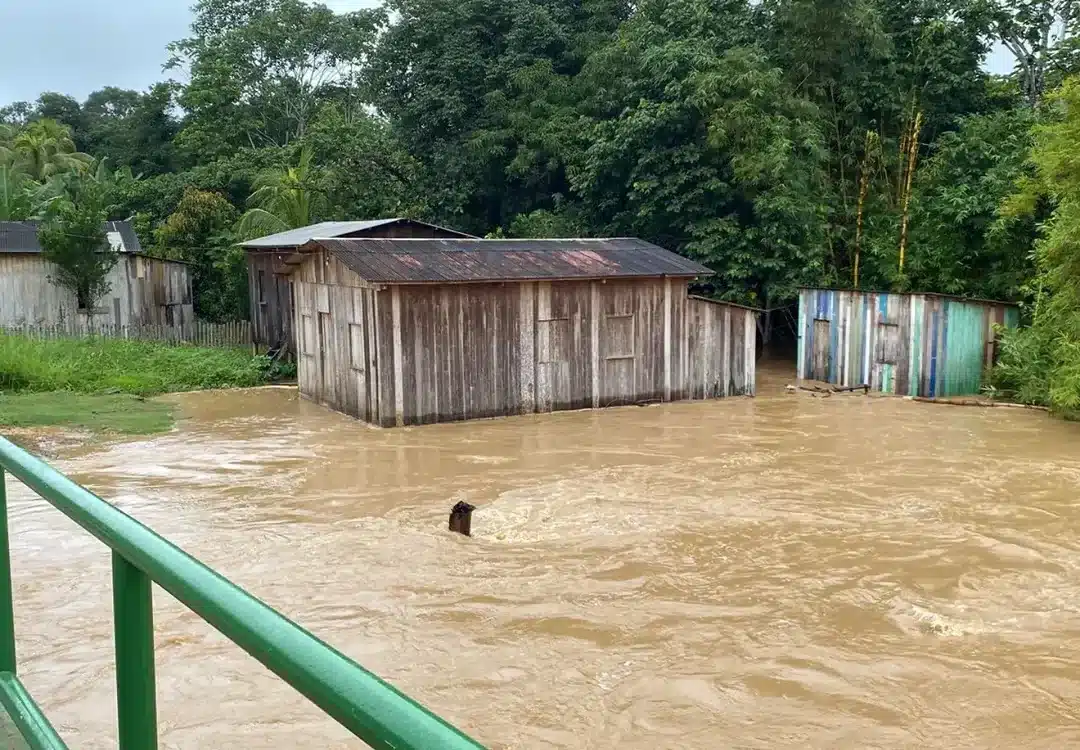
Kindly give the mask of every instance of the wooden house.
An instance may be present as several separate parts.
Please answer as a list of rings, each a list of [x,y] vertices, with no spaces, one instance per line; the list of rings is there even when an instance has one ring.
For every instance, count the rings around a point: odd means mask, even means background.
[[[402,218],[392,218],[364,221],[333,221],[319,223],[239,243],[245,249],[247,259],[253,344],[262,352],[284,348],[290,357],[295,356],[295,338],[292,333],[293,312],[291,283],[284,260],[300,247],[315,237],[334,238],[372,237],[391,238],[422,238],[451,237],[466,238],[470,235],[418,221]]]
[[[188,265],[182,262],[157,258],[145,253],[131,224],[125,221],[107,222],[105,228],[107,242],[119,253],[118,261],[108,275],[109,291],[89,309],[82,308],[75,293],[51,282],[55,267],[44,258],[37,236],[38,221],[0,222],[0,327],[69,327],[74,330],[89,326],[125,327],[151,325],[181,326],[194,320],[192,292]]]
[[[800,292],[797,378],[821,381],[844,386],[867,385],[875,391],[911,396],[940,397],[977,394],[982,386],[984,372],[994,363],[997,349],[996,325],[1016,326],[1019,319],[1019,307],[1010,303],[968,299],[938,294],[898,294],[806,288]]]
[[[755,378],[756,310],[690,297],[686,289],[693,278],[711,273],[707,268],[659,247],[637,239],[471,240],[433,239],[313,239],[285,261],[293,270],[299,347],[298,372],[300,395],[379,426],[395,426],[570,409],[753,394]]]

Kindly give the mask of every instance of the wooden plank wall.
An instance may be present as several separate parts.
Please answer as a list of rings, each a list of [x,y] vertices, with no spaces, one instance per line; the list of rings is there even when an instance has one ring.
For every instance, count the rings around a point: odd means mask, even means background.
[[[293,317],[291,284],[284,261],[293,251],[248,251],[247,256],[250,303],[249,314],[252,324],[254,344],[264,351],[284,344],[290,356],[296,356],[296,338],[293,334]]]
[[[142,324],[119,326],[87,320],[85,315],[56,324],[0,326],[0,332],[36,339],[114,339],[152,341],[166,344],[229,348],[249,348],[251,340],[250,325],[248,321],[235,321],[219,324],[196,320],[177,325],[163,324]]]
[[[929,397],[968,395],[979,392],[984,371],[993,361],[996,351],[995,324],[1016,324],[1015,305],[965,300],[930,294],[895,294],[828,290],[804,290],[800,293],[797,374],[799,379],[816,379],[844,386],[868,384],[874,390],[887,393]]]
[[[189,269],[185,264],[140,256],[122,254],[108,276],[109,289],[91,314],[78,311],[75,294],[50,282],[53,267],[39,254],[0,254],[0,326],[14,327],[37,326],[52,327],[80,321],[88,325],[122,328],[159,325],[182,326],[194,322],[194,314]]]
[[[294,276],[300,349],[298,372],[301,395],[381,426],[419,424],[525,413],[693,398],[711,398],[754,393],[755,313],[747,309],[687,297],[685,282],[660,279],[601,281],[389,286],[381,289],[363,283],[335,259],[321,253],[306,260]]]
[[[254,344],[263,350],[285,344],[289,355],[294,358],[297,353],[297,337],[293,332],[293,295],[290,276],[292,268],[283,261],[296,252],[295,248],[253,249],[247,251],[248,274],[250,303],[250,316],[253,326]],[[454,238],[458,235],[433,226],[402,224],[392,224],[342,236],[347,237],[382,238]]]
[[[189,265],[182,263],[144,256],[126,255],[121,257],[110,274],[110,291],[99,305],[107,307],[111,302],[114,309],[119,299],[120,319],[116,321],[115,310],[110,324],[120,326],[185,326],[195,321]]]
[[[309,259],[294,275],[299,388],[302,395],[369,422],[379,422],[379,403],[383,395],[378,366],[383,355],[377,335],[379,327],[371,322],[390,311],[379,311],[377,295],[334,259],[319,254],[317,258]],[[392,356],[387,349],[384,356]]]
[[[0,253],[0,326],[45,325],[54,325],[75,316],[77,304],[74,294],[49,282],[50,267],[39,254],[24,254]]]

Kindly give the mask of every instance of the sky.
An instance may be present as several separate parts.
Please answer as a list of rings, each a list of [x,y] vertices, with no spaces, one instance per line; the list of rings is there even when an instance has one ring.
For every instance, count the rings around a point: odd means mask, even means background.
[[[33,101],[42,91],[55,91],[70,95],[81,101],[90,93],[107,85],[142,91],[168,76],[161,71],[167,57],[166,45],[187,35],[193,0],[0,0],[0,28],[3,32],[6,59],[22,61],[18,66],[0,65],[0,106],[22,100]],[[989,56],[987,68],[996,73],[1009,72],[1013,61],[1003,49],[997,49]],[[380,0],[322,0],[338,12],[377,5]]]
[[[0,65],[0,106],[16,101],[33,100],[43,91],[55,91],[70,95],[81,101],[91,92],[109,85],[141,91],[169,76],[161,71],[167,59],[166,45],[187,35],[194,0],[0,0],[0,29],[3,33],[5,59],[23,61],[19,66]],[[324,4],[339,12],[379,5],[379,0],[323,0]]]

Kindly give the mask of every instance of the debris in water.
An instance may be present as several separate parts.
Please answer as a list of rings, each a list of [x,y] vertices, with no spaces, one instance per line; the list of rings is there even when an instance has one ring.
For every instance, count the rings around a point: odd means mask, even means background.
[[[467,536],[471,536],[471,514],[476,508],[472,505],[464,501],[459,501],[451,510],[449,518],[449,530]]]

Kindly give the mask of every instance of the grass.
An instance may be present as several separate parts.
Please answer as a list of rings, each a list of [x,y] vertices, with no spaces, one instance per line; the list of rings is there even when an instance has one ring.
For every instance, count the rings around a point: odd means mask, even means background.
[[[249,387],[267,383],[280,374],[266,357],[253,357],[246,350],[165,345],[153,342],[100,339],[72,339],[40,340],[0,333],[0,425],[27,427],[54,425],[76,426],[98,431],[146,433],[168,429],[172,423],[172,406],[144,397],[173,392],[216,388]]]
[[[100,339],[75,340],[71,339],[35,340],[16,335],[0,334],[0,391],[26,392],[71,391],[82,393],[124,393],[145,395],[213,388],[254,386],[267,382],[271,376],[269,361],[264,357],[252,357],[247,351],[236,349],[172,346],[151,342]]]
[[[98,432],[112,432],[130,434],[149,434],[166,431],[173,426],[172,406],[166,402],[125,394],[81,394],[67,391],[36,393],[0,394],[0,425],[22,428],[52,426],[76,427]]]

